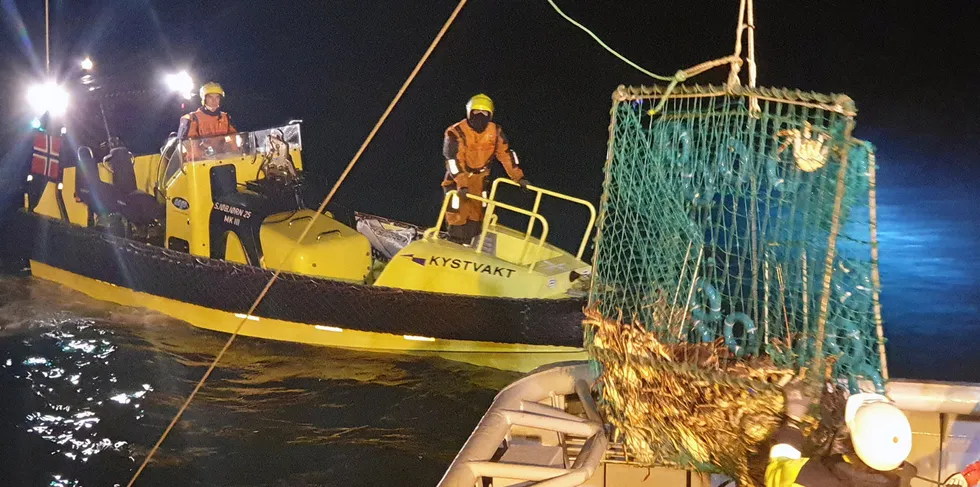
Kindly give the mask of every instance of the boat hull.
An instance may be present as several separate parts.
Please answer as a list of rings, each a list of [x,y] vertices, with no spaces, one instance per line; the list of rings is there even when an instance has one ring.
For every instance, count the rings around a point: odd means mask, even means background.
[[[432,293],[341,282],[282,272],[258,308],[249,316],[245,315],[274,273],[264,269],[212,259],[207,259],[129,240],[20,211],[5,234],[18,240],[14,247],[30,258],[32,275],[68,286],[100,300],[155,310],[203,328],[231,334],[244,320],[240,335],[309,344],[405,353],[435,354],[449,359],[509,370],[526,371],[543,364],[585,357],[581,324],[584,301],[573,299],[513,299]]]

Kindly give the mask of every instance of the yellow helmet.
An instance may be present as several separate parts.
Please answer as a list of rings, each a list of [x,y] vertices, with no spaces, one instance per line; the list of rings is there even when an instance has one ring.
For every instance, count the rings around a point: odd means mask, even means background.
[[[472,97],[468,102],[466,106],[466,112],[467,118],[473,110],[487,110],[492,116],[494,112],[494,105],[492,99],[485,94],[481,93]]]
[[[222,99],[226,95],[221,85],[215,82],[209,82],[200,87],[200,98],[203,105],[205,99],[207,95],[212,94],[217,94],[222,96]]]

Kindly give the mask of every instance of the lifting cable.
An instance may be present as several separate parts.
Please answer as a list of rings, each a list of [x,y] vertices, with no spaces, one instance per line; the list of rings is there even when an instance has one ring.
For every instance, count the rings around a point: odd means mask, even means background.
[[[660,81],[672,81],[674,78],[670,76],[658,75],[638,65],[613,49],[606,44],[595,34],[590,30],[564,13],[555,3],[553,0],[548,0],[548,3],[553,7],[555,11],[570,23],[587,33],[601,46],[618,58],[639,71],[651,77]]]
[[[672,76],[658,75],[638,65],[610,47],[590,30],[567,15],[555,4],[554,0],[547,0],[556,12],[569,22],[588,34],[602,47],[627,64],[641,72],[657,80],[669,82],[657,107],[651,110],[651,115],[660,111],[676,85],[713,68],[727,64],[732,65],[732,74],[729,80],[729,84],[737,81],[737,66],[741,66],[741,37],[744,28],[748,27],[750,31],[750,56],[754,54],[754,43],[751,38],[754,27],[751,23],[753,18],[749,13],[750,23],[745,25],[744,19],[746,8],[746,0],[742,0],[740,7],[740,23],[737,33],[736,53],[732,55],[699,64],[690,68],[679,70]],[[754,57],[750,61],[752,67],[751,74],[754,87]],[[751,0],[749,1],[748,9],[752,9]]]
[[[340,186],[356,164],[392,111],[466,3],[468,0],[461,0],[439,32],[365,140],[331,190],[322,202],[316,212],[281,262],[271,278],[233,332],[192,391],[148,454],[127,485],[129,487],[133,485],[195,397],[240,332],[243,326],[257,308],[281,273],[282,264],[288,261],[296,247],[306,236],[316,220],[323,212]]]

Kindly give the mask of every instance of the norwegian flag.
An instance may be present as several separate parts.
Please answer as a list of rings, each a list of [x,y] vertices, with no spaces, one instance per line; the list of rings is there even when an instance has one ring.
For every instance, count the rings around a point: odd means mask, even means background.
[[[36,135],[34,143],[31,170],[31,174],[43,175],[53,180],[58,180],[60,176],[60,164],[61,136],[54,136],[44,133],[40,133]]]

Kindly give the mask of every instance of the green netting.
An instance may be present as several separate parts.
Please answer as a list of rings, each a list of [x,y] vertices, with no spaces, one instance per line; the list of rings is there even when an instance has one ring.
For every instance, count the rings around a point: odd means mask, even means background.
[[[828,96],[785,90],[701,87],[677,87],[657,114],[652,111],[662,100],[662,88],[619,88],[614,97],[608,160],[598,225],[591,304],[605,317],[631,316],[664,344],[724,341],[734,362],[767,356],[776,367],[798,370],[833,357],[833,376],[849,380],[853,391],[862,385],[856,379],[869,379],[876,389],[883,389],[876,262],[872,255],[874,228],[874,147],[851,137],[855,113],[852,101],[844,95]]]

